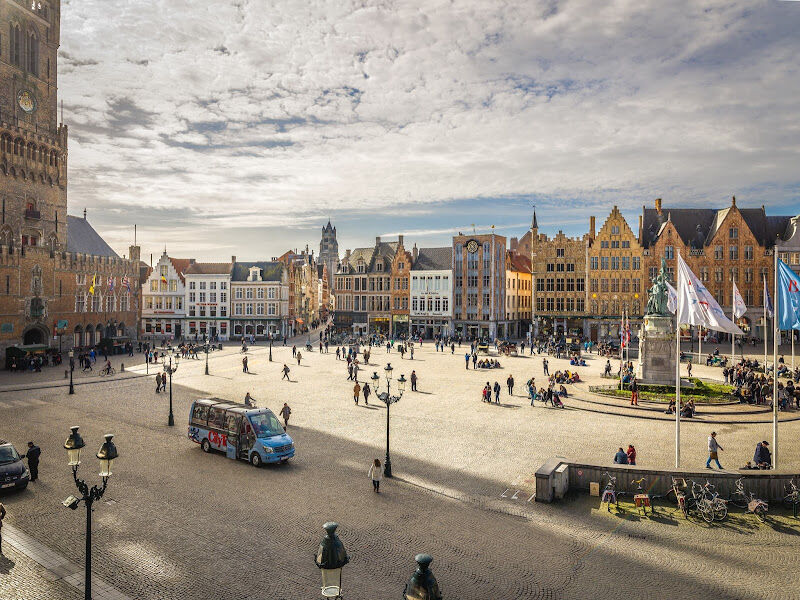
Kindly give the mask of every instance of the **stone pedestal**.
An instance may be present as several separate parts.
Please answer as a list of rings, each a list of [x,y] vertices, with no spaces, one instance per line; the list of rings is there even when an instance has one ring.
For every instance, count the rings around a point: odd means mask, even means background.
[[[659,316],[645,315],[639,337],[639,362],[638,367],[639,379],[642,383],[674,385],[676,364],[675,330],[672,318],[667,316]]]

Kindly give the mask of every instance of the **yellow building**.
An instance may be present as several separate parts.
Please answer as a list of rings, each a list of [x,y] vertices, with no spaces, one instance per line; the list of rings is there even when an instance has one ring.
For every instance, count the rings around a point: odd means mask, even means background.
[[[509,321],[508,334],[509,338],[525,338],[531,329],[532,321],[532,302],[533,298],[532,289],[531,263],[529,257],[509,250],[506,254],[506,320]]]

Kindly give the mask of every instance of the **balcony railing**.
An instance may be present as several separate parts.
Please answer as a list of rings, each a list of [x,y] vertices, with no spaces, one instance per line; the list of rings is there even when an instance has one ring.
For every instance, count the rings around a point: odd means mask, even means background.
[[[41,217],[40,211],[33,209],[26,209],[25,212],[25,218],[39,220]]]

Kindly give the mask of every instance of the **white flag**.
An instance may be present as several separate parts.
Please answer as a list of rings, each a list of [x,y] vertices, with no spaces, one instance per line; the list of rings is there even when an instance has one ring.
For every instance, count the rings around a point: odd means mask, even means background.
[[[687,266],[682,257],[678,256],[678,293],[680,297],[680,312],[677,319],[678,324],[699,325],[715,331],[721,331],[743,336],[743,331],[725,315],[718,303]]]
[[[678,298],[676,289],[667,281],[665,281],[668,288],[668,295],[667,308],[670,312],[674,314],[677,310]]]
[[[734,281],[733,283],[733,303],[734,301],[733,313],[736,318],[738,318],[745,314],[747,310],[745,303]]]

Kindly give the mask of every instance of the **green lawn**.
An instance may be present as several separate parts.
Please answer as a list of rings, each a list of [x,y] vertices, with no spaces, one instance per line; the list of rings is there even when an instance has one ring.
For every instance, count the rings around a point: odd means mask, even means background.
[[[697,404],[712,404],[729,402],[733,401],[732,392],[732,386],[725,385],[693,378],[691,381],[695,388],[681,387],[681,397],[683,401],[690,399]],[[667,403],[675,397],[675,386],[639,384],[639,395],[642,400]],[[589,390],[602,395],[630,399],[630,393],[628,389],[620,390],[611,386],[594,386]]]

